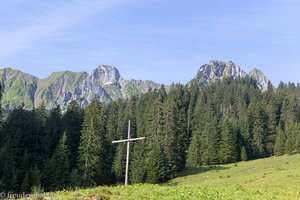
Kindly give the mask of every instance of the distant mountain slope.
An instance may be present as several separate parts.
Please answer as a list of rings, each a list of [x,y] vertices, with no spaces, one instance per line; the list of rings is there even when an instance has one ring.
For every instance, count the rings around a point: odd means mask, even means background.
[[[95,69],[90,73],[65,71],[52,73],[49,77],[42,79],[36,77],[10,68],[0,69],[0,79],[5,93],[4,94],[2,103],[4,108],[9,109],[17,106],[23,104],[28,108],[36,107],[44,102],[47,108],[53,108],[59,105],[63,107],[67,106],[71,101],[76,100],[83,106],[88,105],[94,96],[103,102],[123,98],[127,98],[133,95],[139,95],[147,92],[151,89],[157,89],[162,85],[152,81],[134,80],[127,80],[123,78],[115,67],[106,65],[101,65]],[[226,77],[232,77],[234,78],[250,76],[257,80],[258,85],[262,90],[266,90],[269,82],[267,78],[261,71],[256,68],[248,74],[231,61],[225,62],[216,60],[212,60],[207,64],[201,66],[197,74],[190,82],[205,86],[209,85],[212,81]]]
[[[14,70],[10,68],[0,69],[0,76],[1,84],[5,93],[3,96],[2,103],[4,107],[5,108],[9,109],[17,106],[23,103],[28,107],[32,107],[34,104],[35,91],[37,90],[38,80],[38,78],[28,74],[22,72],[18,70]]]
[[[74,72],[66,71],[53,73],[45,79],[41,79],[14,69],[9,68],[1,69],[0,72],[0,79],[3,86],[4,94],[2,103],[4,108],[9,109],[24,104],[26,108],[38,107],[37,106],[44,102],[47,108],[53,108],[60,104],[63,107],[69,104],[71,101],[76,100],[83,106],[88,105],[93,97],[95,96],[103,102],[116,99],[129,97],[133,95],[139,95],[148,91],[151,89],[157,89],[162,85],[152,82],[154,81],[131,80],[127,80],[121,77],[119,72],[114,66],[101,65],[95,69],[89,74],[85,72]]]
[[[250,76],[255,79],[257,80],[257,84],[262,90],[266,90],[268,85],[269,80],[266,77],[260,70],[256,69],[256,68],[249,73],[248,74],[240,67],[231,61],[226,62],[215,60],[211,60],[208,64],[202,65],[198,71],[197,75],[192,79],[190,83],[195,83],[200,85],[201,86],[206,86],[216,79],[222,79],[226,77],[241,78],[248,76]]]
[[[54,107],[58,105],[59,104],[64,103],[62,99],[61,101],[62,95],[73,90],[75,88],[80,86],[82,82],[86,79],[87,75],[87,73],[83,72],[79,72],[79,73],[67,71],[62,71],[64,72],[58,72],[52,73],[49,77],[45,79],[40,79],[38,82],[38,86],[35,95],[35,107],[43,102],[50,107]]]

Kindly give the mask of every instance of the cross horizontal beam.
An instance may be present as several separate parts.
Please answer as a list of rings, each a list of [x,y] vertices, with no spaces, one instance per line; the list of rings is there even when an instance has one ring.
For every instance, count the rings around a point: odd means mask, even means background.
[[[144,137],[140,137],[142,138],[137,138],[127,139],[115,141],[112,141],[113,144],[118,143],[127,142],[139,140],[143,140],[146,138]]]

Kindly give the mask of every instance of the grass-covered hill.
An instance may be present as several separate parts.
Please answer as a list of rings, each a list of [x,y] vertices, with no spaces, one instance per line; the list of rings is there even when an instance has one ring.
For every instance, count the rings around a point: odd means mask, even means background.
[[[100,187],[82,190],[70,191],[62,191],[54,194],[55,199],[113,199],[117,200],[124,199],[300,199],[300,155],[274,157],[252,161],[242,162],[235,164],[212,166],[188,169],[176,178],[165,184],[161,185],[139,185],[107,187]]]

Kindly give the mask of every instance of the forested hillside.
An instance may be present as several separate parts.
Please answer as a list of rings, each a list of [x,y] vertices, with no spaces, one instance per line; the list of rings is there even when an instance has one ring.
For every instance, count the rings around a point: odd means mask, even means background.
[[[131,133],[132,137],[146,136],[144,141],[133,142],[131,146],[130,168],[129,183],[159,183],[173,178],[187,166],[191,167],[204,165],[233,163],[238,161],[268,157],[273,155],[292,154],[300,152],[300,86],[291,83],[287,84],[280,83],[276,91],[270,83],[265,93],[261,91],[253,78],[244,78],[225,78],[221,81],[217,79],[209,85],[200,88],[197,84],[184,85],[173,84],[167,94],[163,85],[159,90],[154,90],[140,96],[135,96],[124,100],[112,101],[106,106],[94,99],[84,111],[75,101],[70,104],[66,112],[62,113],[60,107],[47,111],[44,104],[32,110],[19,107],[11,111],[7,117],[1,121],[0,162],[0,191],[30,192],[33,185],[50,191],[82,186],[83,187],[120,183],[124,181],[126,152],[126,143],[113,145],[110,141],[127,137],[128,119],[132,122]]]

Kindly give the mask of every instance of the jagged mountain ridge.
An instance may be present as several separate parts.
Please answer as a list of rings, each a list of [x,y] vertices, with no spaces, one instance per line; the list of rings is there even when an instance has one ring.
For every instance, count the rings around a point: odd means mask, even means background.
[[[240,67],[231,61],[225,62],[216,60],[212,60],[207,64],[202,65],[198,71],[197,75],[189,82],[199,84],[199,86],[206,86],[208,85],[216,79],[222,79],[228,77],[232,77],[235,79],[240,77],[241,78],[245,78],[243,77],[249,76],[257,80],[257,83],[258,87],[264,91],[266,90],[268,86],[269,80],[263,73],[263,72],[255,68],[255,69],[248,73],[247,73]]]
[[[126,98],[134,95],[138,95],[145,93],[151,89],[157,89],[162,85],[152,82],[154,81],[131,80],[127,80],[123,78],[115,67],[106,65],[101,65],[95,69],[89,74],[85,72],[76,72],[66,71],[53,73],[48,77],[44,79],[40,79],[34,76],[10,68],[0,69],[0,78],[4,92],[2,104],[4,108],[9,109],[24,104],[26,108],[38,107],[37,106],[44,102],[47,108],[53,108],[59,105],[63,107],[67,106],[71,101],[75,100],[79,102],[81,106],[85,106],[89,104],[92,98],[96,97],[103,102],[122,98]]]
[[[134,80],[127,80],[123,78],[115,67],[106,65],[100,65],[90,73],[84,72],[73,72],[69,71],[55,72],[45,79],[40,79],[34,76],[10,68],[0,69],[0,76],[1,84],[5,93],[3,94],[2,104],[4,108],[9,109],[13,108],[22,104],[27,108],[38,107],[43,101],[47,108],[53,108],[59,105],[63,107],[67,106],[71,101],[75,100],[79,102],[83,107],[89,104],[92,98],[97,97],[100,101],[105,102],[122,98],[126,98],[135,95],[139,95],[147,92],[151,89],[157,89],[162,85],[152,81]],[[189,83],[195,82],[201,86],[206,86],[216,79],[221,79],[227,77],[232,77],[234,78],[250,76],[257,80],[258,86],[263,90],[267,89],[269,81],[265,75],[259,70],[255,68],[252,72],[247,73],[231,61],[225,62],[212,59],[209,63],[201,66],[197,74]]]

